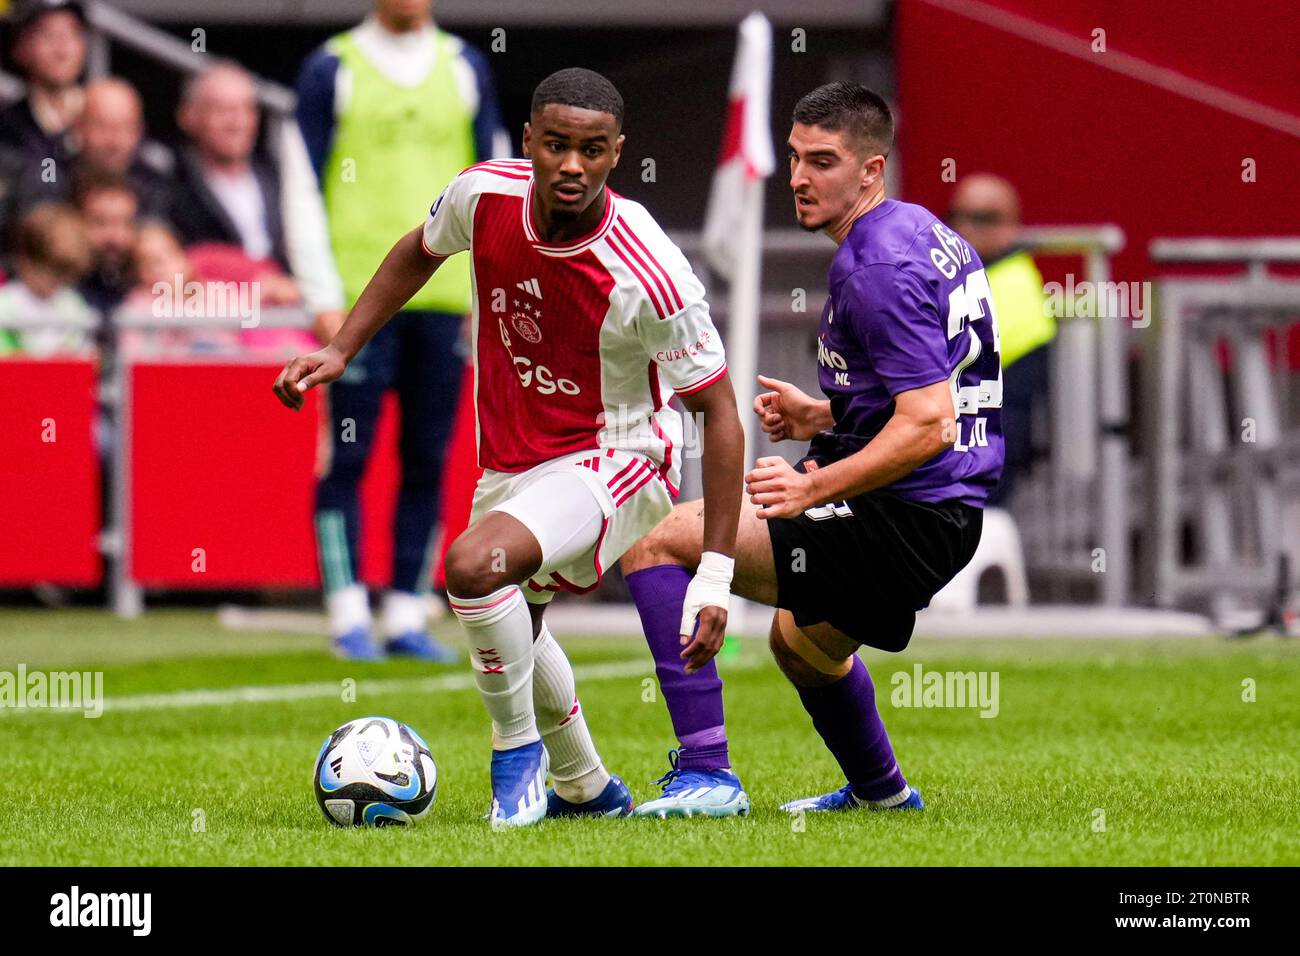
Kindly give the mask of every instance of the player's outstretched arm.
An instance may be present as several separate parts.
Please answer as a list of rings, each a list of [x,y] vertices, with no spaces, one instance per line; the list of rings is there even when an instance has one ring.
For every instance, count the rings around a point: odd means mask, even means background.
[[[895,411],[880,432],[858,452],[824,467],[805,473],[798,472],[781,457],[758,458],[756,466],[745,478],[747,490],[762,519],[797,516],[808,508],[853,497],[897,481],[951,445],[955,438],[953,406],[948,381],[942,381],[924,387],[903,391],[894,396]]]
[[[347,365],[380,328],[422,288],[444,260],[425,253],[422,243],[422,227],[418,227],[402,237],[389,252],[349,313],[348,317],[330,343],[313,353],[291,359],[276,379],[272,389],[283,404],[295,411],[303,405],[305,392],[314,386],[336,380],[342,375]]]
[[[687,674],[697,671],[716,655],[724,639],[741,499],[737,492],[743,470],[744,436],[730,379],[725,375],[700,392],[680,397],[686,409],[703,422],[703,456],[702,460],[704,513],[703,557],[684,600],[681,628],[682,656]],[[698,628],[692,641],[691,631],[698,617]]]
[[[829,401],[814,399],[792,384],[784,381],[760,375],[757,378],[760,385],[771,390],[760,394],[755,398],[753,409],[770,441],[777,442],[786,439],[809,441],[817,432],[833,426],[834,422]]]

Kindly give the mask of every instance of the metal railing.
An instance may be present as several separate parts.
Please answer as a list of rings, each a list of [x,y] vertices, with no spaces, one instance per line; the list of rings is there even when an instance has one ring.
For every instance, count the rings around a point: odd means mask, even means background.
[[[1102,599],[1109,603],[1124,603],[1128,561],[1127,539],[1132,524],[1126,508],[1128,475],[1126,335],[1117,318],[1100,321],[1066,320],[1060,332],[1068,366],[1075,351],[1087,356],[1084,366],[1093,370],[1097,384],[1083,392],[1093,398],[1080,404],[1078,380],[1070,381],[1068,397],[1060,383],[1052,407],[1052,457],[1045,474],[1026,478],[1027,504],[1019,512],[1031,571],[1091,580],[1092,549],[1099,541],[1109,555],[1107,574],[1101,577]],[[821,282],[835,248],[825,238],[792,230],[775,230],[765,234],[764,253],[774,265],[766,271],[760,370],[817,390],[814,342],[824,291],[809,289],[804,313],[792,311],[790,293],[771,288],[780,275]],[[105,394],[122,440],[114,455],[112,499],[104,541],[106,554],[112,557],[112,585],[114,607],[122,614],[137,614],[142,602],[138,587],[130,580],[129,501],[129,395],[125,394],[131,356],[119,350]],[[1122,235],[1113,227],[1026,230],[1025,243],[1035,250],[1054,254],[1083,254],[1087,279],[1100,283],[1109,277],[1109,256],[1123,245]],[[238,328],[241,320],[192,317],[159,318],[147,313],[121,311],[112,322],[118,332],[153,328]],[[307,327],[310,317],[296,309],[264,309],[258,327]],[[698,462],[686,462],[685,493],[698,492]],[[694,255],[699,245],[698,233],[674,236],[685,251]],[[796,455],[799,450],[778,445],[770,449]],[[742,405],[748,404],[740,387]]]
[[[1129,509],[1132,455],[1129,431],[1128,350],[1133,329],[1125,316],[1104,314],[1096,318],[1061,318],[1055,346],[1049,415],[1050,457],[1046,467],[1027,477],[1015,513],[1023,529],[1029,572],[1037,577],[1094,587],[1103,603],[1114,607],[1129,603],[1133,561],[1130,538],[1135,522]],[[815,352],[803,346],[815,339],[821,304],[827,292],[820,287],[836,247],[824,236],[792,228],[764,232],[764,293],[761,298],[764,333],[760,343],[760,370],[817,393]],[[1111,258],[1125,247],[1125,233],[1115,224],[1031,227],[1023,229],[1019,242],[1033,254],[1082,257],[1084,279],[1097,285],[1111,281]],[[700,254],[700,233],[685,232],[672,235],[708,287],[713,279]],[[791,289],[802,289],[805,313],[792,311]],[[686,493],[698,492],[698,478],[690,468],[684,477]],[[1094,572],[1096,548],[1105,549],[1105,574]],[[726,321],[725,299],[712,297],[711,309]],[[783,444],[763,451],[797,455]],[[737,383],[737,393],[745,407],[744,383]]]
[[[142,612],[144,605],[143,591],[132,575],[131,500],[131,418],[130,369],[136,358],[131,351],[118,347],[112,373],[112,385],[105,395],[115,427],[116,440],[111,450],[112,480],[108,521],[102,541],[104,553],[110,558],[110,591],[113,610],[121,617],[136,617]],[[185,328],[198,329],[241,330],[246,328],[245,320],[239,316],[158,318],[147,312],[122,308],[113,315],[112,325],[120,343],[123,333],[130,331]],[[314,318],[304,310],[291,308],[268,308],[259,312],[256,329],[289,328],[309,329]],[[213,355],[217,360],[230,361],[233,356]],[[193,361],[195,356],[186,355],[184,361]]]
[[[1286,556],[1300,560],[1300,424],[1293,420],[1290,407],[1296,403],[1297,380],[1270,359],[1266,338],[1284,333],[1300,319],[1300,280],[1270,275],[1269,264],[1300,264],[1300,238],[1220,239],[1161,239],[1150,243],[1152,260],[1164,265],[1235,264],[1248,267],[1241,277],[1167,277],[1158,283],[1158,313],[1148,336],[1154,361],[1147,384],[1150,410],[1147,448],[1151,473],[1149,509],[1152,541],[1143,575],[1161,607],[1208,601],[1210,613],[1222,624],[1234,627],[1273,596],[1291,589]]]
[[[1131,566],[1128,502],[1130,448],[1127,362],[1130,325],[1125,317],[1105,313],[1092,317],[1059,316],[1052,361],[1049,409],[1050,452],[1045,474],[1031,473],[1024,481],[1024,493],[1014,510],[1022,530],[1029,573],[1058,582],[1096,584],[1102,604],[1118,606],[1128,603]],[[1093,226],[1027,227],[1021,231],[1020,244],[1033,254],[1082,257],[1084,279],[1098,289],[1111,281],[1111,258],[1125,247],[1125,235],[1117,225],[1105,224]],[[1105,574],[1096,573],[1098,547],[1105,555]]]

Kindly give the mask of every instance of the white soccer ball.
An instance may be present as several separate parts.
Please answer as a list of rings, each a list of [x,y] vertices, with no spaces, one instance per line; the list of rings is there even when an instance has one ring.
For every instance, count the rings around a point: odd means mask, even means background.
[[[338,826],[401,826],[414,824],[430,812],[436,795],[437,769],[428,745],[413,729],[391,718],[372,716],[350,721],[333,732],[321,748],[315,763],[313,786],[317,801],[327,818]]]

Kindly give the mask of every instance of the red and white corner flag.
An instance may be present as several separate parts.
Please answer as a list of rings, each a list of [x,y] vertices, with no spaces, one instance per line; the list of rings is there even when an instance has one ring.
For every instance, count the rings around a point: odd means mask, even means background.
[[[746,17],[739,27],[738,46],[730,83],[728,115],[718,167],[713,178],[703,233],[703,249],[713,269],[734,281],[741,257],[742,241],[753,241],[752,231],[745,228],[756,203],[761,205],[763,180],[774,172],[775,162],[770,130],[770,91],[772,64],[772,36],[770,23],[763,14],[755,12]]]

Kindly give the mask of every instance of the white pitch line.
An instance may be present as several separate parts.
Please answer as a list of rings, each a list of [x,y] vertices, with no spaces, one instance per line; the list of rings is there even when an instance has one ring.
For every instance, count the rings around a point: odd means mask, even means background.
[[[104,695],[104,712],[129,712],[219,706],[241,703],[272,703],[298,700],[340,698],[340,681],[277,685],[244,686],[220,689],[185,690],[160,694],[144,694],[115,697]],[[473,674],[459,673],[426,678],[400,678],[357,682],[357,695],[409,692],[467,691],[475,687]],[[648,659],[575,666],[575,681],[585,682],[654,675],[652,662]],[[0,715],[24,713],[82,713],[81,708],[0,708]],[[747,670],[758,666],[760,659],[727,661],[726,670]]]

